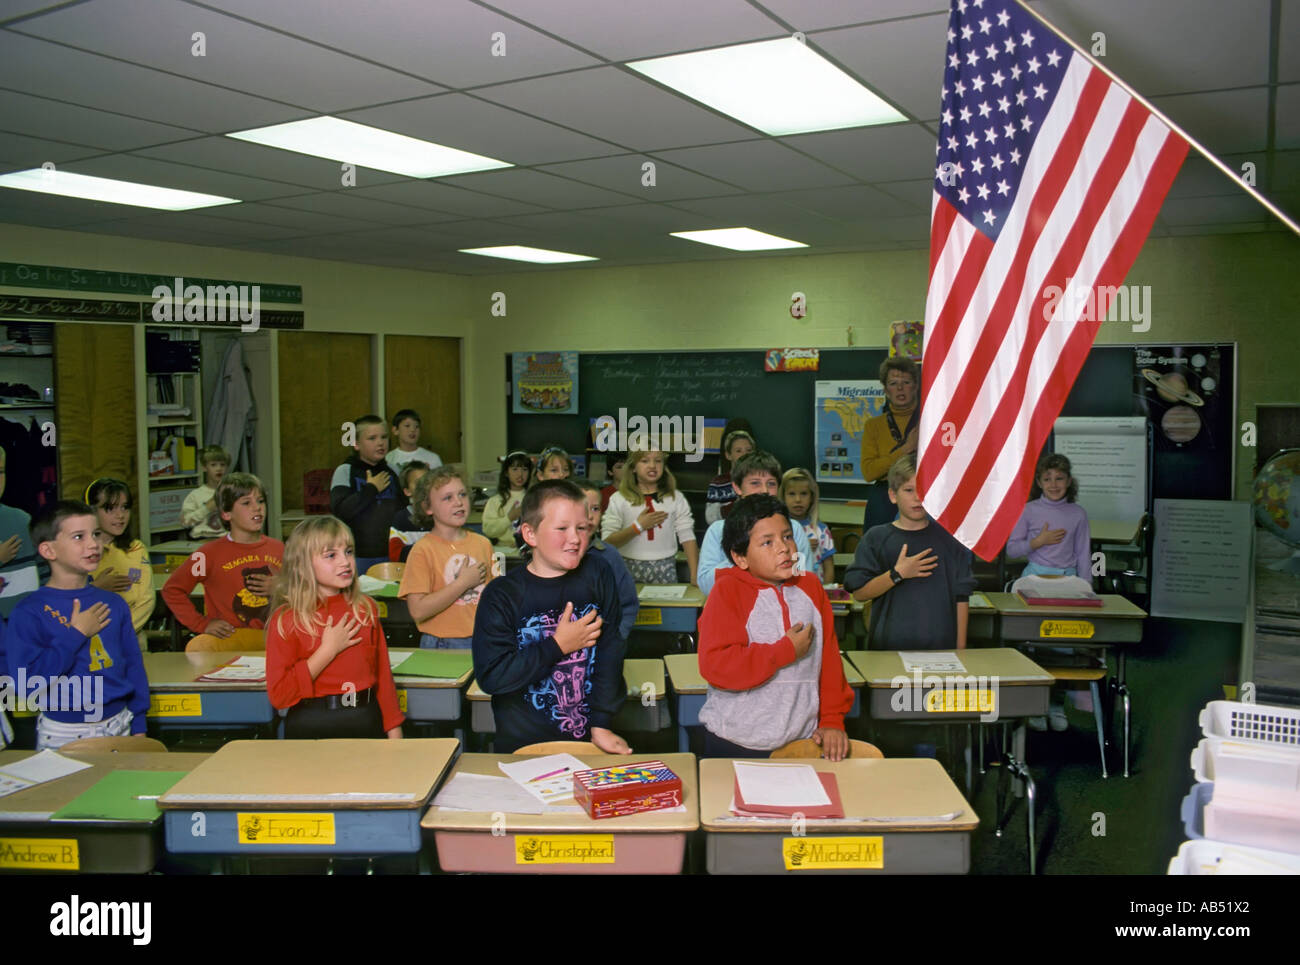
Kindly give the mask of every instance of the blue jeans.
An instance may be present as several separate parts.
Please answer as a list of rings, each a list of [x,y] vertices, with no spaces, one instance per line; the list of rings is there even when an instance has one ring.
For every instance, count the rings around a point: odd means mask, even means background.
[[[421,649],[456,649],[461,650],[470,649],[472,645],[472,637],[454,638],[441,638],[431,634],[421,633],[420,645]]]

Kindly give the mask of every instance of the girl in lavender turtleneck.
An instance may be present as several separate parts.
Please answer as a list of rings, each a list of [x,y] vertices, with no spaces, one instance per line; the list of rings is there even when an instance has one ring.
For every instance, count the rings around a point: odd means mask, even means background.
[[[1070,461],[1064,455],[1051,454],[1041,458],[1036,469],[1032,501],[1026,505],[1007,543],[1007,555],[1013,558],[1027,557],[1029,561],[1022,575],[1075,575],[1091,583],[1090,531],[1086,511],[1076,503],[1077,483],[1071,475]]]

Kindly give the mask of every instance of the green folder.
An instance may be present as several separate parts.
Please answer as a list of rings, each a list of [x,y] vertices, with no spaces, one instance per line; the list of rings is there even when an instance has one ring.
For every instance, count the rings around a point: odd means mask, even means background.
[[[160,815],[156,798],[164,794],[189,772],[177,771],[114,770],[53,815],[51,820],[85,820],[152,821]]]
[[[394,676],[413,676],[437,678],[457,679],[472,669],[472,653],[468,650],[444,650],[423,649],[415,651],[395,669]]]

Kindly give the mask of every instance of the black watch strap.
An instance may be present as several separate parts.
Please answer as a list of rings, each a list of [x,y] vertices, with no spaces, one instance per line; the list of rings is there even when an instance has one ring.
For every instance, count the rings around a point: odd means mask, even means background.
[[[889,571],[889,574],[894,585],[900,584],[904,581],[904,577],[892,566]]]

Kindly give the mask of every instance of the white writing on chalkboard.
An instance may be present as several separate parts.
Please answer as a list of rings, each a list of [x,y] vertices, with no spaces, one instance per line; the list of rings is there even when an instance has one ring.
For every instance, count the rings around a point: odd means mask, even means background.
[[[633,399],[642,411],[652,409],[693,415],[692,406],[713,411],[718,404],[741,401],[745,387],[763,378],[761,366],[755,366],[752,356],[720,354],[661,356],[627,354],[601,357],[598,379],[607,383],[620,383],[628,388],[627,398]]]

